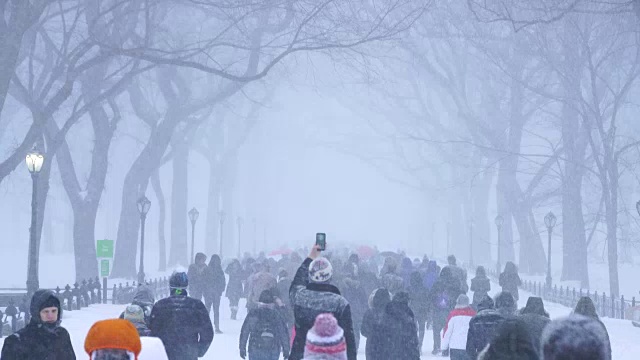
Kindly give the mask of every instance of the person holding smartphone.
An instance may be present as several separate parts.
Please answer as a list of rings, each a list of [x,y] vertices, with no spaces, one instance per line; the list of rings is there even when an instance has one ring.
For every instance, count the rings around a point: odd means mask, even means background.
[[[347,360],[357,360],[357,351],[352,321],[351,308],[349,303],[340,293],[337,287],[330,283],[333,271],[331,263],[325,258],[321,256],[321,251],[326,249],[326,237],[319,233],[316,237],[316,242],[309,255],[302,263],[298,269],[292,282],[289,292],[291,303],[294,310],[295,322],[295,336],[289,360],[303,360],[307,334],[313,326],[317,316],[324,313],[331,313],[337,320],[339,325],[343,330],[347,348]]]

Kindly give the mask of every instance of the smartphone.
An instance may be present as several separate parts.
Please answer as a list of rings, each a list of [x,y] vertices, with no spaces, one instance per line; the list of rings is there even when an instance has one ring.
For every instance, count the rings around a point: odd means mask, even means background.
[[[326,250],[326,234],[324,233],[317,233],[316,236],[316,245],[318,245],[320,246],[320,250],[322,251]]]

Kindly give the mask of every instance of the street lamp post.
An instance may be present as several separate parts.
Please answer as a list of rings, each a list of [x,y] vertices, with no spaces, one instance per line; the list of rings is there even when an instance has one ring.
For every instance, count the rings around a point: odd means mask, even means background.
[[[240,216],[237,217],[238,235],[238,259],[242,258],[241,257],[241,246],[242,232],[242,228],[244,221],[242,217]]]
[[[195,262],[194,254],[195,242],[195,226],[196,222],[198,219],[199,215],[199,211],[194,207],[188,213],[188,215],[192,225],[192,229],[191,250],[191,259],[194,264]]]
[[[30,299],[33,294],[39,287],[39,280],[37,254],[38,251],[36,235],[37,219],[37,202],[38,176],[42,168],[44,161],[44,156],[35,149],[26,156],[26,163],[32,179],[32,197],[31,208],[32,212],[31,217],[30,238],[29,243],[27,285],[28,298]]]
[[[220,234],[219,239],[219,254],[222,259],[223,249],[223,241],[224,229],[224,225],[226,214],[222,209],[221,211],[219,211]]]
[[[150,201],[145,197],[147,196],[142,196],[137,202],[137,207],[140,214],[141,227],[140,238],[140,256],[138,278],[138,284],[143,284],[145,279],[144,266],[144,241],[145,229],[146,217],[151,205]]]
[[[553,229],[555,227],[557,219],[555,215],[551,211],[544,217],[544,222],[547,228],[548,232],[548,261],[547,268],[546,283],[547,289],[550,289],[552,285],[551,268],[551,241]]]
[[[495,219],[495,224],[497,228],[498,236],[497,257],[497,275],[499,275],[501,271],[501,230],[504,223],[504,219],[501,215],[497,215]]]

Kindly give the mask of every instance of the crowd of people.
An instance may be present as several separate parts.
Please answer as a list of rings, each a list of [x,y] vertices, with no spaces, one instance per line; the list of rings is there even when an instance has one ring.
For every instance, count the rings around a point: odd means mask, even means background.
[[[239,338],[239,357],[252,360],[356,360],[362,337],[366,338],[365,355],[367,360],[420,360],[425,334],[431,330],[433,338],[432,354],[463,360],[539,359],[550,360],[568,359],[611,360],[611,348],[606,328],[599,319],[593,302],[587,297],[581,298],[571,316],[551,321],[541,298],[529,297],[523,309],[518,309],[520,278],[515,264],[508,262],[498,280],[502,291],[491,298],[491,283],[483,267],[478,267],[470,282],[466,270],[458,266],[455,256],[449,256],[443,268],[433,258],[411,259],[402,254],[386,253],[362,257],[347,250],[328,253],[315,246],[304,260],[296,251],[277,260],[262,254],[231,260],[224,270],[220,257],[214,254],[207,265],[205,254],[198,253],[187,272],[176,272],[169,278],[170,296],[156,301],[154,291],[146,285],[139,286],[133,299],[118,319],[103,320],[94,324],[85,339],[85,350],[93,360],[195,360],[205,355],[216,333],[220,333],[220,307],[223,293],[228,300],[232,320],[238,319],[240,299],[246,298],[246,312]],[[4,360],[72,360],[76,358],[68,332],[61,326],[62,308],[59,300],[52,291],[40,290],[33,295],[30,308],[31,320],[29,324],[6,339],[0,356]]]

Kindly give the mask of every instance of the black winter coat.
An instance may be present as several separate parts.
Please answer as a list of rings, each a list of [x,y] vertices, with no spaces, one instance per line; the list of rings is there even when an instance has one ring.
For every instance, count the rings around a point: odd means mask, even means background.
[[[429,313],[431,309],[429,299],[429,292],[421,283],[418,285],[413,285],[409,287],[408,292],[410,297],[410,301],[409,305],[416,319],[427,319]]]
[[[381,344],[380,348],[382,355],[380,359],[420,360],[420,353],[417,327],[414,315],[408,305],[409,304],[393,301],[387,304],[383,318],[381,330]]]
[[[227,267],[225,272],[229,275],[229,280],[227,285],[225,296],[230,299],[236,298],[238,299],[242,297],[244,293],[243,287],[243,283],[246,279],[245,273],[240,264],[236,259],[234,262],[230,263]]]
[[[542,333],[545,327],[549,324],[550,320],[549,318],[538,314],[524,314],[517,317],[522,320],[526,329],[531,336],[532,340],[531,341],[533,345],[538,353],[540,348],[541,343]]]
[[[211,287],[210,283],[212,276],[210,273],[210,268],[205,264],[200,265],[194,264],[190,264],[187,275],[189,280],[189,289],[191,293],[200,293],[204,294],[207,290],[207,289]]]
[[[309,283],[309,275],[308,270],[312,259],[306,258],[298,269],[294,278],[289,292],[290,300],[294,310],[296,335],[293,344],[289,360],[299,360],[303,359],[307,332],[313,327],[316,317],[323,313],[332,313],[337,320],[339,325],[343,330],[347,347],[347,360],[357,360],[357,353],[350,306],[346,299],[341,295],[337,287],[327,284]]]
[[[458,297],[462,292],[460,284],[457,278],[453,276],[447,277],[441,275],[435,283],[429,293],[429,303],[432,309],[433,321],[443,326],[444,325],[449,314],[455,307]],[[441,307],[437,304],[442,294],[445,294],[448,299],[448,303],[446,307]]]
[[[213,339],[213,327],[207,310],[201,301],[184,295],[173,295],[169,297],[158,301],[152,309],[149,327],[153,336],[160,338],[164,344],[169,360],[194,360],[205,355]]]
[[[211,267],[213,266],[208,266],[207,278],[208,277],[206,286],[205,297],[209,298],[214,297],[220,297],[224,293],[226,286],[226,278],[224,273],[221,268]]]
[[[487,346],[497,333],[499,327],[507,318],[506,316],[494,309],[480,311],[475,317],[470,320],[467,338],[466,350],[468,355],[471,359],[476,359],[481,351]]]
[[[486,276],[480,277],[477,276],[471,280],[471,285],[470,289],[473,293],[473,299],[472,304],[477,306],[484,297],[488,294],[491,289],[491,285],[490,281]]]
[[[289,356],[290,350],[289,337],[289,333],[284,320],[278,310],[271,304],[270,305],[259,303],[257,308],[250,310],[242,326],[239,345],[241,353],[247,348],[247,340],[249,344],[248,352],[250,357],[252,353],[261,353],[265,352],[270,353],[282,353],[285,359]],[[266,328],[274,332],[269,335],[274,335],[271,341],[265,342],[261,337],[260,330],[263,329],[263,324],[269,325]]]
[[[368,307],[368,297],[361,285],[359,281],[348,278],[344,278],[341,293],[348,302],[351,309],[352,321],[356,328],[358,328]]]
[[[48,290],[39,290],[33,295],[30,308],[31,321],[26,327],[11,335],[5,339],[0,358],[4,360],[75,360],[76,358],[71,342],[69,334],[63,327],[59,326],[62,315],[62,310],[58,304],[59,313],[58,320],[55,324],[43,324],[40,320],[40,306],[52,297],[57,299],[52,291]]]
[[[513,272],[502,272],[499,277],[499,284],[503,290],[509,292],[517,302],[519,299],[519,292],[518,287],[522,285],[521,279],[517,273]]]
[[[376,308],[367,310],[364,315],[361,327],[361,335],[367,338],[365,351],[366,355],[366,360],[389,360],[384,358],[382,346],[383,337],[382,328],[386,309],[384,308]]]

